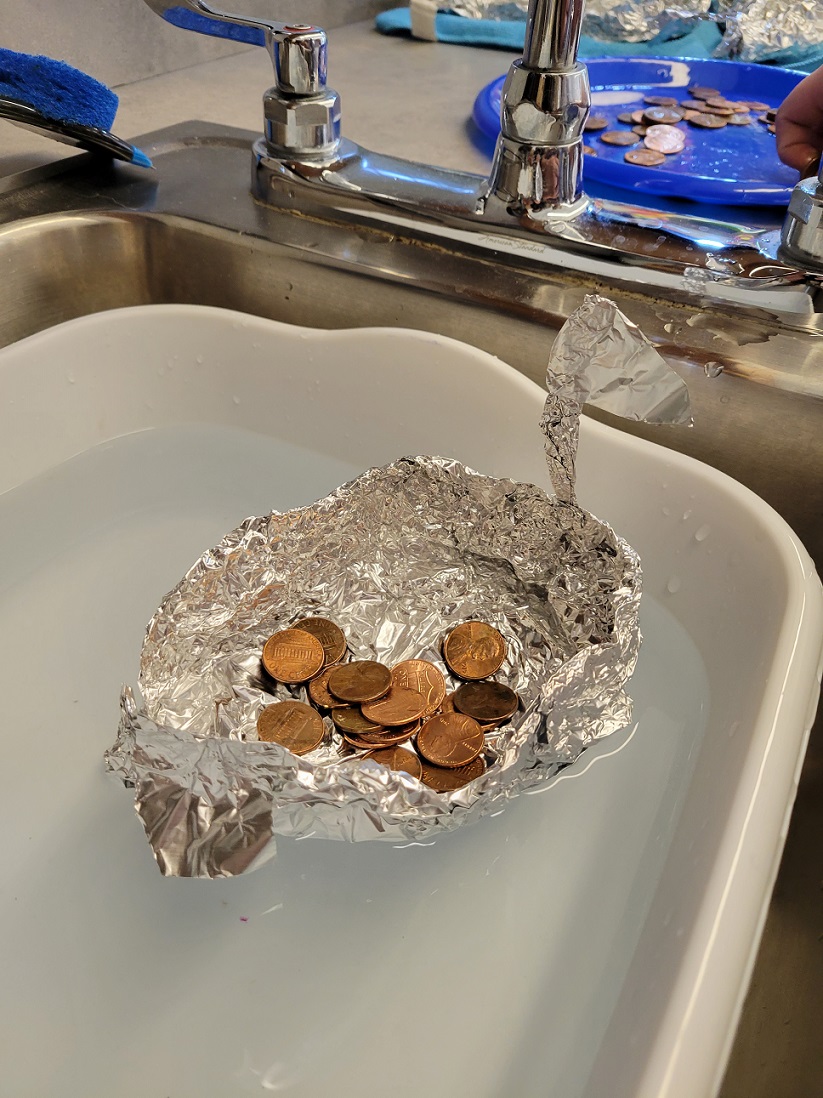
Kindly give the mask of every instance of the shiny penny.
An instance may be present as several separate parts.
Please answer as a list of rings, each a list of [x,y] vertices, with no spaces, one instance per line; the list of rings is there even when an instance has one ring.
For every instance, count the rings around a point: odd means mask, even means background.
[[[624,155],[625,161],[632,164],[649,167],[656,167],[666,162],[666,155],[651,149],[641,148],[643,149],[629,149]]]
[[[728,118],[729,124],[736,125],[747,125],[751,124],[753,120],[750,114],[746,113],[735,113]]]
[[[650,126],[643,140],[645,146],[649,149],[670,155],[682,151],[685,145],[685,137],[682,131],[672,126],[663,124]]]
[[[450,792],[461,788],[482,775],[486,769],[486,764],[482,755],[478,755],[474,760],[462,767],[448,769],[435,766],[423,760],[421,780],[430,788],[439,792]]]
[[[608,144],[620,146],[626,146],[635,144],[639,141],[639,137],[630,131],[607,131],[600,134],[600,140]],[[638,120],[638,124],[641,120],[642,116]]]
[[[323,738],[325,729],[322,717],[313,709],[302,702],[287,700],[270,705],[264,708],[258,717],[257,728],[260,740],[279,744],[299,756],[305,755],[319,745]]]
[[[644,103],[651,106],[668,107],[677,107],[677,100],[671,97],[654,95],[648,95],[643,98]]]
[[[388,668],[376,661],[365,660],[351,662],[334,668],[328,679],[328,689],[336,697],[348,702],[359,703],[371,701],[387,693],[391,685],[391,674]]]
[[[325,656],[322,644],[318,639],[309,633],[295,628],[290,628],[276,633],[267,640],[263,650],[262,661],[265,669],[270,676],[278,681],[291,684],[305,682],[317,674],[323,666]]]
[[[455,674],[464,679],[473,680],[485,678],[493,674],[500,668],[506,657],[506,644],[498,630],[484,622],[470,621],[457,626],[448,633],[443,644],[443,655],[448,666]],[[636,140],[636,135],[630,135]]]
[[[486,681],[465,683],[454,692],[455,709],[473,718],[480,723],[494,723],[508,719],[516,712],[519,702],[518,695],[505,684]]]
[[[378,722],[373,721],[365,717],[358,706],[343,706],[332,710],[331,714],[334,725],[340,732],[358,735],[382,731],[384,726]]]
[[[595,149],[590,146],[583,144],[582,148],[585,155],[589,155],[596,156],[597,154]]]
[[[431,715],[439,708],[446,695],[446,684],[443,675],[435,665],[426,660],[412,659],[397,664],[391,669],[392,687],[402,686],[418,692],[425,698],[426,706],[423,716]]]
[[[427,708],[427,700],[420,692],[402,686],[392,686],[384,697],[371,702],[364,702],[361,707],[365,717],[389,728],[404,725],[422,716]]]
[[[344,633],[336,624],[328,619],[320,617],[309,617],[300,620],[294,624],[294,628],[303,630],[310,633],[320,641],[324,649],[326,666],[336,664],[342,658],[346,651],[347,645]]]
[[[639,109],[631,112],[631,118],[634,123],[642,123],[644,118],[645,113],[645,109]]]
[[[450,714],[440,714],[429,719],[423,726],[417,736],[417,748],[421,755],[436,766],[454,768],[467,765],[482,752],[484,741],[484,733],[476,721],[472,718],[458,712]]]
[[[308,693],[311,700],[314,704],[322,708],[331,709],[348,705],[347,703],[335,697],[328,691],[328,678],[334,668],[330,666],[308,682]]]
[[[401,747],[394,747],[370,752],[363,757],[385,766],[391,770],[405,772],[418,779],[422,777],[422,766],[421,761],[417,755]]]

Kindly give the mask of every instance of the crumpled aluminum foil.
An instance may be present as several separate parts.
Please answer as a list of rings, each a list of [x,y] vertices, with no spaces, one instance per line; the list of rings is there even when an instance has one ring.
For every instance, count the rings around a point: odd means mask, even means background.
[[[816,0],[735,0],[716,0],[717,17],[724,21],[724,39],[714,54],[749,62],[755,62],[768,58],[773,58],[784,51],[803,51],[812,46],[823,44],[823,4]]]
[[[134,790],[135,805],[162,873],[185,876],[232,876],[258,867],[276,854],[275,834],[350,840],[430,838],[502,806],[506,799],[549,778],[591,744],[626,724],[631,713],[625,685],[633,670],[639,647],[640,561],[631,546],[574,502],[573,469],[577,414],[572,407],[589,385],[581,383],[570,396],[566,377],[550,362],[542,427],[557,499],[535,486],[481,475],[450,459],[411,456],[365,473],[309,507],[248,519],[202,556],[163,601],[147,628],[140,669],[141,706],[129,686],[123,689],[118,739],[105,757],[108,768]],[[497,676],[521,694],[521,708],[508,726],[487,737],[487,772],[455,793],[439,794],[411,777],[344,755],[330,721],[325,744],[303,758],[256,737],[259,708],[276,698],[305,697],[305,689],[264,682],[259,657],[267,636],[307,614],[332,617],[346,632],[352,656],[392,663],[418,656],[440,664],[439,644],[448,626],[473,617],[493,623],[508,641],[508,659]],[[588,298],[584,307],[587,333],[613,328],[617,308],[603,298]],[[567,445],[548,436],[574,421],[574,440]],[[625,375],[625,364],[614,358],[610,381]]]
[[[698,18],[708,15],[713,0],[645,0],[644,4],[633,0],[587,0],[584,14],[583,27],[584,33],[603,39],[632,42],[647,41],[662,31],[677,29],[679,34]],[[444,2],[440,7],[470,18],[506,21],[524,21],[528,11],[528,0],[457,0],[450,4]]]

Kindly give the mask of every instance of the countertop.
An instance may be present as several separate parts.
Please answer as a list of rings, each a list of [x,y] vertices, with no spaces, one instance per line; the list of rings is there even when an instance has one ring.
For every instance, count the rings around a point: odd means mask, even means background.
[[[823,889],[819,865],[810,865],[796,836],[802,828],[822,827],[823,779],[819,766],[808,765],[770,911],[757,965],[720,1098],[810,1098],[823,1092]],[[512,55],[505,51],[444,45],[380,36],[366,22],[334,30],[329,33],[329,82],[342,96],[343,131],[347,137],[383,152],[485,174],[489,158],[473,142],[469,119],[476,92],[506,70]],[[263,50],[246,49],[231,56],[119,88],[120,103],[114,131],[129,141],[156,129],[193,119],[256,130],[261,128],[261,92],[272,82],[269,59]],[[27,131],[0,122],[0,178],[40,164],[77,153]]]

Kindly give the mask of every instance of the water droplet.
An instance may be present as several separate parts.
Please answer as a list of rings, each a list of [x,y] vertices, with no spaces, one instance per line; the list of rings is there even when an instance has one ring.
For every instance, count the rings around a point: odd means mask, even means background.
[[[710,378],[714,378],[718,376],[722,373],[724,368],[722,364],[714,361],[705,362],[703,369],[706,376]]]
[[[702,524],[695,533],[694,537],[697,542],[703,542],[709,535],[711,529],[708,524]]]
[[[668,507],[664,507],[662,510],[664,517],[670,517],[671,513],[671,509]]]
[[[239,396],[235,395],[232,398],[234,405],[240,405],[241,403],[241,399]]]
[[[76,378],[73,373],[70,372],[66,374],[66,379],[69,384],[76,384]]]
[[[682,517],[682,521],[688,521],[692,514],[693,513],[691,509],[689,509],[684,512]]]
[[[198,365],[202,365],[204,361],[204,357],[201,353],[196,356],[196,362]]]
[[[730,726],[728,730],[728,734],[729,738],[733,738],[737,731],[740,727],[740,722],[735,720]]]
[[[681,586],[681,581],[679,577],[673,576],[667,581],[666,589],[670,594],[674,594],[678,592]]]
[[[729,403],[730,397],[727,395],[722,395],[720,398],[720,402],[724,404],[725,404]]]

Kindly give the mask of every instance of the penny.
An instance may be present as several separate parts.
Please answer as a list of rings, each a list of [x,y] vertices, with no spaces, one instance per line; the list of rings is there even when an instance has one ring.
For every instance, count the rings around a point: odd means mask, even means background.
[[[335,727],[341,732],[359,735],[366,733],[377,732],[381,731],[384,727],[381,723],[371,720],[364,716],[360,708],[356,706],[343,706],[332,710],[331,715]]]
[[[371,701],[380,697],[387,693],[391,685],[391,675],[389,669],[377,661],[363,660],[336,666],[328,678],[328,689],[335,696],[345,701],[356,703]]]
[[[705,101],[697,99],[687,99],[680,102],[679,108],[684,109],[702,111],[705,109]]]
[[[396,664],[391,671],[392,687],[401,686],[416,691],[423,696],[426,702],[426,707],[422,715],[427,716],[437,711],[446,695],[446,684],[443,675],[435,665],[426,660],[412,659]]]
[[[483,755],[479,755],[466,766],[448,769],[435,766],[423,760],[421,780],[428,786],[438,792],[449,792],[459,789],[482,775],[486,769],[486,764]]]
[[[752,118],[750,114],[746,113],[735,113],[728,118],[728,122],[733,125],[748,125],[752,123]]]
[[[589,155],[596,156],[597,154],[595,149],[585,144],[582,147],[584,154]]]
[[[639,141],[638,136],[630,131],[607,131],[600,134],[600,140],[608,144],[622,146],[632,145]]]
[[[644,125],[633,125],[632,128],[632,132],[636,133],[637,135],[643,137],[647,133],[648,127]]]
[[[261,712],[257,721],[258,736],[261,741],[277,743],[299,756],[305,755],[319,745],[323,738],[325,729],[322,717],[308,705],[297,701],[288,700],[266,706]]]
[[[645,113],[645,110],[641,109],[638,109],[631,112],[632,122],[639,124],[643,122]]]
[[[723,96],[717,96],[706,99],[707,106],[715,108],[733,108],[737,106],[737,104]]]
[[[384,731],[366,732],[362,734],[350,733],[343,733],[343,738],[351,745],[360,749],[370,750],[381,749],[400,744],[404,742],[419,731],[422,722],[416,721],[402,727]]]
[[[293,684],[307,681],[321,670],[325,659],[323,646],[320,641],[309,633],[295,628],[290,628],[274,634],[266,641],[263,651],[262,660],[264,668],[271,677],[280,682]]]
[[[382,765],[391,770],[404,772],[418,779],[422,777],[422,764],[418,756],[400,746],[369,752],[363,759],[369,759]]]
[[[584,125],[584,131],[595,131],[605,129],[608,125],[608,121],[606,117],[602,115],[590,115],[587,119]]]
[[[469,621],[455,627],[447,634],[443,646],[443,654],[448,667],[461,678],[469,680],[483,679],[493,674],[499,669],[506,657],[506,644],[501,634],[493,627],[481,621]],[[626,135],[637,141],[636,134]]]
[[[747,110],[754,111],[767,111],[771,109],[768,104],[757,101],[746,101],[744,105]]]
[[[690,121],[696,116],[702,112],[694,110],[687,110],[689,109],[683,111],[683,121]]]
[[[630,149],[623,155],[626,162],[641,166],[654,167],[664,163],[667,157],[664,154],[651,149],[644,148],[640,149]]]
[[[300,620],[294,624],[294,628],[305,630],[317,638],[323,646],[326,666],[336,664],[345,654],[347,645],[344,633],[334,622],[322,617],[309,617]]]
[[[646,147],[655,151],[670,155],[682,151],[685,144],[685,137],[684,132],[670,125],[654,125],[649,128],[643,140]]]
[[[650,107],[644,113],[642,121],[645,124],[660,124],[672,126],[682,119],[681,112],[667,108],[661,107]]]
[[[423,726],[417,736],[417,748],[421,755],[434,765],[450,768],[464,766],[478,756],[482,750],[484,742],[484,733],[475,720],[467,715],[456,712],[452,714],[443,714],[432,717]]]
[[[519,700],[518,695],[505,684],[489,681],[465,683],[454,692],[454,705],[456,710],[473,718],[479,723],[499,722],[510,718],[518,708]]]
[[[671,97],[655,95],[648,95],[643,97],[643,102],[651,106],[668,107],[677,107],[677,100]]]
[[[714,88],[696,85],[688,86],[688,92],[697,99],[704,100],[719,96],[720,94],[719,90]]]
[[[348,704],[333,696],[328,689],[328,677],[335,668],[327,667],[317,676],[308,682],[308,693],[311,700],[314,704],[322,708],[330,709],[344,706]]]
[[[728,124],[726,118],[719,115],[706,113],[695,112],[688,120],[690,124],[698,126],[702,128],[722,128]]]
[[[626,124],[634,123],[633,112],[625,111],[617,114],[617,121]]]
[[[427,707],[427,700],[421,693],[403,686],[392,686],[386,695],[374,701],[362,703],[361,708],[364,716],[388,728],[404,725],[422,716]]]
[[[717,107],[706,104],[704,108],[704,113],[716,115],[720,117],[729,117],[735,113],[734,109],[730,106],[726,107],[718,106]]]
[[[456,712],[454,701],[454,693],[449,693],[444,699],[441,705],[440,710],[441,713],[452,713]]]

